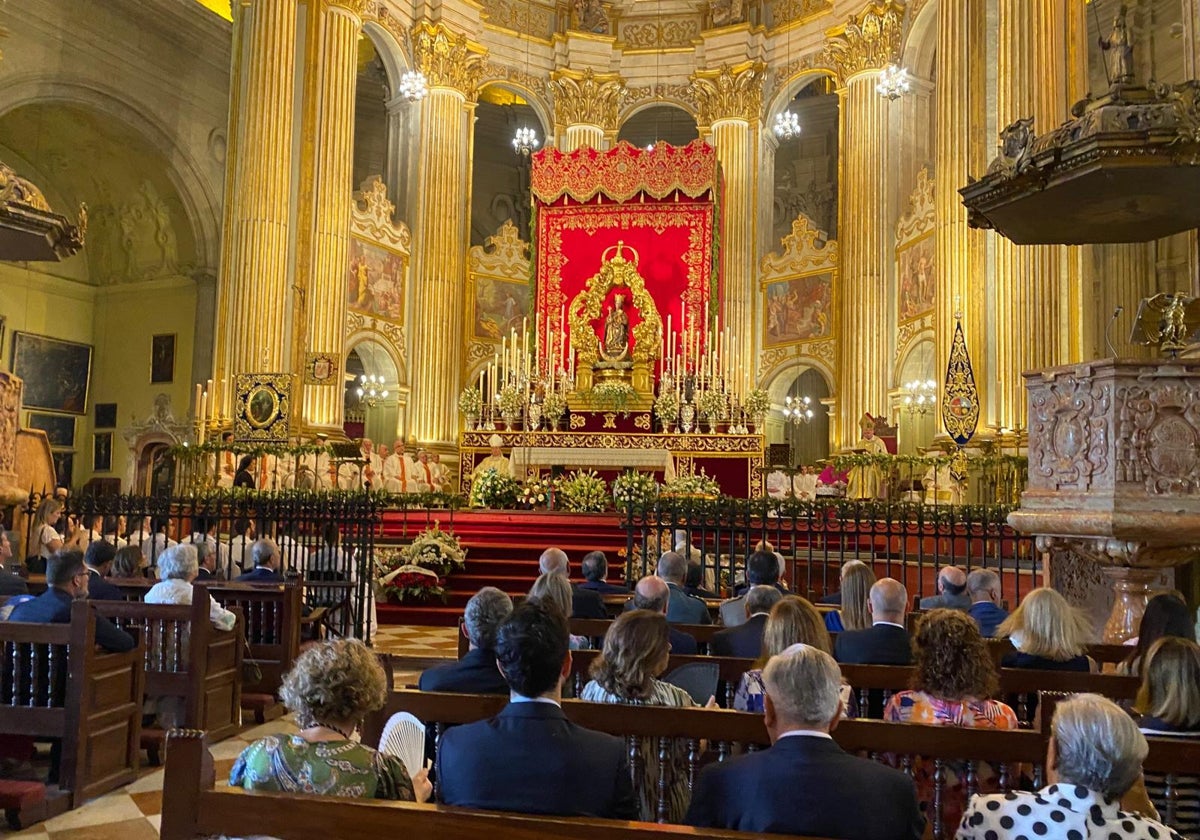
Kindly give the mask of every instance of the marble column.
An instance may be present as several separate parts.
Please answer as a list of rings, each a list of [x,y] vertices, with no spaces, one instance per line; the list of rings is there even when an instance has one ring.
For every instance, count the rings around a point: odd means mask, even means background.
[[[235,80],[240,82],[231,95],[232,133],[229,158],[218,312],[216,374],[222,379],[246,372],[288,372],[290,368],[290,275],[289,254],[297,20],[297,6],[294,0],[247,0],[238,13]],[[231,388],[224,390],[228,411]]]
[[[986,125],[986,11],[982,3],[952,1],[938,6],[938,80],[934,90],[936,135],[934,165],[936,264],[935,323],[935,377],[940,383],[945,377],[957,313],[961,310],[964,333],[975,374],[981,409],[981,419],[987,417],[988,387],[986,252],[985,232],[968,228],[967,214],[957,190],[972,176],[978,177],[986,170],[989,143],[980,126]]]
[[[839,244],[842,251],[838,327],[838,402],[840,445],[850,445],[858,438],[858,422],[864,413],[886,416],[891,375],[892,320],[890,314],[893,241],[886,198],[891,183],[888,100],[875,91],[880,71],[898,59],[903,16],[901,7],[891,2],[876,2],[834,31],[821,56],[836,72],[840,98],[839,154],[843,172],[839,186]]]
[[[314,137],[310,169],[306,174],[311,191],[307,208],[311,215],[301,215],[301,222],[313,225],[303,241],[307,246],[298,263],[298,275],[303,267],[304,295],[304,339],[299,348],[300,354],[327,354],[335,360],[332,376],[325,384],[304,381],[301,420],[306,431],[341,433],[344,400],[341,361],[344,356],[344,335],[346,308],[345,280],[348,258],[358,40],[362,29],[361,15],[367,0],[325,0],[317,24],[319,66],[316,73],[315,110],[305,112],[304,135]],[[315,123],[308,124],[309,113],[315,115]]]
[[[584,147],[602,149],[606,147],[605,137],[616,133],[618,126],[618,109],[626,91],[624,82],[617,73],[598,74],[589,68],[581,72],[565,69],[555,70],[550,83],[554,98],[554,113],[557,147],[565,153]]]
[[[759,62],[746,62],[734,67],[727,66],[715,71],[700,71],[692,76],[691,90],[698,104],[700,126],[707,127],[716,150],[724,181],[724,197],[721,222],[721,255],[724,289],[722,305],[722,323],[730,325],[736,338],[731,358],[742,362],[749,372],[751,388],[757,385],[757,357],[759,340],[755,326],[757,283],[757,200],[759,184],[759,141],[764,65]]]
[[[409,432],[423,443],[447,447],[456,446],[458,427],[457,398],[463,374],[465,338],[465,256],[468,244],[469,201],[463,201],[470,188],[470,136],[478,84],[482,74],[485,54],[469,44],[466,36],[444,26],[423,21],[414,26],[412,38],[417,65],[427,78],[430,93],[421,101],[420,128],[413,252],[416,260],[412,278],[410,326],[412,404]]]

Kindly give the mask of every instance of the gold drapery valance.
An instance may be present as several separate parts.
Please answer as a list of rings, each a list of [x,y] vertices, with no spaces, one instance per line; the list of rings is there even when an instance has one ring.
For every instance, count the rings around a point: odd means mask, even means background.
[[[682,148],[659,142],[650,152],[623,141],[605,152],[584,146],[567,154],[551,147],[534,153],[531,180],[532,193],[540,202],[553,203],[566,196],[581,202],[600,196],[617,201],[628,201],[642,194],[660,200],[677,191],[693,199],[718,188],[719,172],[716,148],[698,138]]]

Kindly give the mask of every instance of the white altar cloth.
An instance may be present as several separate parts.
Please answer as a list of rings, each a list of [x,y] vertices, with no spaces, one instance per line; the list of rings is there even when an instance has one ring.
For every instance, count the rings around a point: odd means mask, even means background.
[[[555,466],[577,469],[591,469],[606,470],[628,468],[663,471],[666,482],[676,478],[674,459],[668,449],[591,448],[573,447],[513,447],[510,453],[515,475],[522,477],[529,468],[547,468]]]

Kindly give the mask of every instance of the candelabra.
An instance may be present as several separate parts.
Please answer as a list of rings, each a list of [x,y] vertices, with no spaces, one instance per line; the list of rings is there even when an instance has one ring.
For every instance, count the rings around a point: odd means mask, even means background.
[[[515,151],[522,156],[528,156],[539,147],[540,141],[535,131],[531,128],[527,126],[521,126],[516,131],[512,143]]]
[[[796,398],[788,395],[785,399],[785,405],[782,411],[785,421],[797,425],[807,424],[814,419],[815,414],[811,406],[813,401],[807,395]]]
[[[426,77],[422,72],[410,70],[402,74],[398,87],[399,93],[410,102],[416,102],[424,98],[428,93],[428,86]]]
[[[906,383],[902,386],[903,396],[902,402],[903,410],[912,415],[918,414],[923,415],[932,411],[936,404],[937,384],[933,379],[923,381],[917,380]]]
[[[792,139],[800,135],[802,131],[798,116],[791,109],[777,114],[774,127],[774,132],[780,140],[787,140]]]
[[[390,392],[387,388],[384,377],[373,374],[362,374],[359,380],[359,384],[356,390],[356,394],[360,402],[364,403],[369,407],[374,408],[389,397]]]
[[[876,87],[876,92],[890,100],[894,100],[910,92],[911,86],[906,69],[893,64],[884,69],[880,75]]]

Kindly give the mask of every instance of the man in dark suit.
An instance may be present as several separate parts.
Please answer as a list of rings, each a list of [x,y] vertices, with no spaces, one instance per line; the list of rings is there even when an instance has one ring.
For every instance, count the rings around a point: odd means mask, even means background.
[[[939,571],[937,579],[937,595],[922,598],[919,605],[921,610],[930,610],[940,608],[946,608],[967,611],[971,605],[971,598],[966,592],[967,576],[965,571],[959,567],[950,565],[942,567]]]
[[[250,552],[254,565],[253,569],[234,578],[234,582],[249,583],[283,583],[283,578],[279,572],[281,561],[281,553],[275,541],[269,538],[264,538],[256,541],[252,546]]]
[[[967,591],[972,603],[967,613],[976,621],[984,638],[993,638],[998,627],[1008,616],[1008,612],[1000,605],[1002,600],[1000,577],[996,572],[985,568],[980,568],[972,571],[967,578]]]
[[[905,586],[891,578],[882,578],[873,585],[870,591],[868,610],[872,616],[873,626],[867,629],[841,632],[837,636],[834,653],[838,662],[850,664],[907,665],[912,663],[911,643],[905,624],[905,618],[908,596]]]
[[[607,619],[608,615],[600,594],[592,590],[572,587],[572,618],[591,619]],[[541,574],[561,574],[569,580],[570,570],[568,555],[559,548],[550,547],[543,552],[539,559],[539,569]]]
[[[751,588],[744,598],[744,607],[748,620],[741,625],[717,632],[712,639],[710,645],[710,653],[715,656],[734,657],[754,659],[761,654],[763,634],[770,609],[783,597],[778,589],[770,585],[759,585]]]
[[[634,595],[629,605],[629,609],[643,609],[661,613],[666,616],[671,592],[666,582],[657,576],[652,575],[643,578],[636,584]],[[675,655],[697,655],[698,645],[694,637],[668,625],[670,652]]]
[[[779,558],[774,551],[759,550],[752,553],[746,561],[746,578],[749,584],[746,591],[755,586],[764,585],[779,588],[781,569]],[[735,627],[745,623],[748,615],[745,606],[745,591],[736,597],[725,601],[720,605],[719,612],[720,623],[727,627]]]
[[[125,600],[124,594],[120,588],[108,582],[106,578],[117,550],[114,545],[102,539],[97,539],[89,543],[83,558],[89,575],[88,597],[93,600]]]
[[[18,605],[9,617],[9,621],[39,623],[70,623],[72,603],[78,599],[87,599],[89,592],[89,573],[85,565],[82,553],[73,550],[57,552],[48,559],[46,572],[47,590],[36,598]],[[127,652],[137,645],[132,636],[120,629],[108,619],[98,615],[95,618],[95,642],[109,652]]]
[[[198,569],[196,582],[215,582],[217,578],[215,573],[217,562],[217,553],[213,551],[208,542],[203,540],[193,543],[197,551]]]
[[[477,694],[506,694],[509,690],[507,683],[497,667],[494,649],[498,628],[511,614],[513,607],[510,597],[496,587],[484,587],[469,600],[465,608],[462,632],[469,642],[469,650],[461,659],[423,671],[419,681],[419,690]]]
[[[526,813],[636,820],[638,813],[623,739],[581,728],[568,720],[560,707],[562,687],[571,670],[568,623],[559,613],[540,604],[526,602],[517,607],[498,631],[496,646],[497,661],[510,689],[510,704],[495,718],[449,729],[443,736],[438,754],[437,776],[441,801],[447,805]]]
[[[662,553],[657,568],[658,577],[666,581],[670,589],[670,599],[667,612],[668,621],[672,623],[701,624],[711,624],[711,619],[705,602],[686,593],[683,588],[684,579],[686,575],[688,561],[683,555],[673,551]]]
[[[585,579],[583,583],[577,584],[576,589],[593,591],[601,595],[629,595],[628,587],[611,584],[606,581],[608,570],[607,560],[603,551],[591,551],[583,557],[581,563],[581,572]]]
[[[796,645],[769,660],[763,674],[765,685],[764,720],[772,745],[769,749],[750,753],[707,767],[698,778],[685,822],[696,827],[838,838],[884,840],[919,840],[924,826],[913,783],[905,774],[871,760],[846,754],[830,736],[843,711],[839,699],[840,673],[833,657],[808,645]]]
[[[15,568],[10,568],[8,565],[13,555],[12,547],[6,530],[0,524],[0,596],[7,596],[28,594],[28,588],[26,582],[17,572]]]

